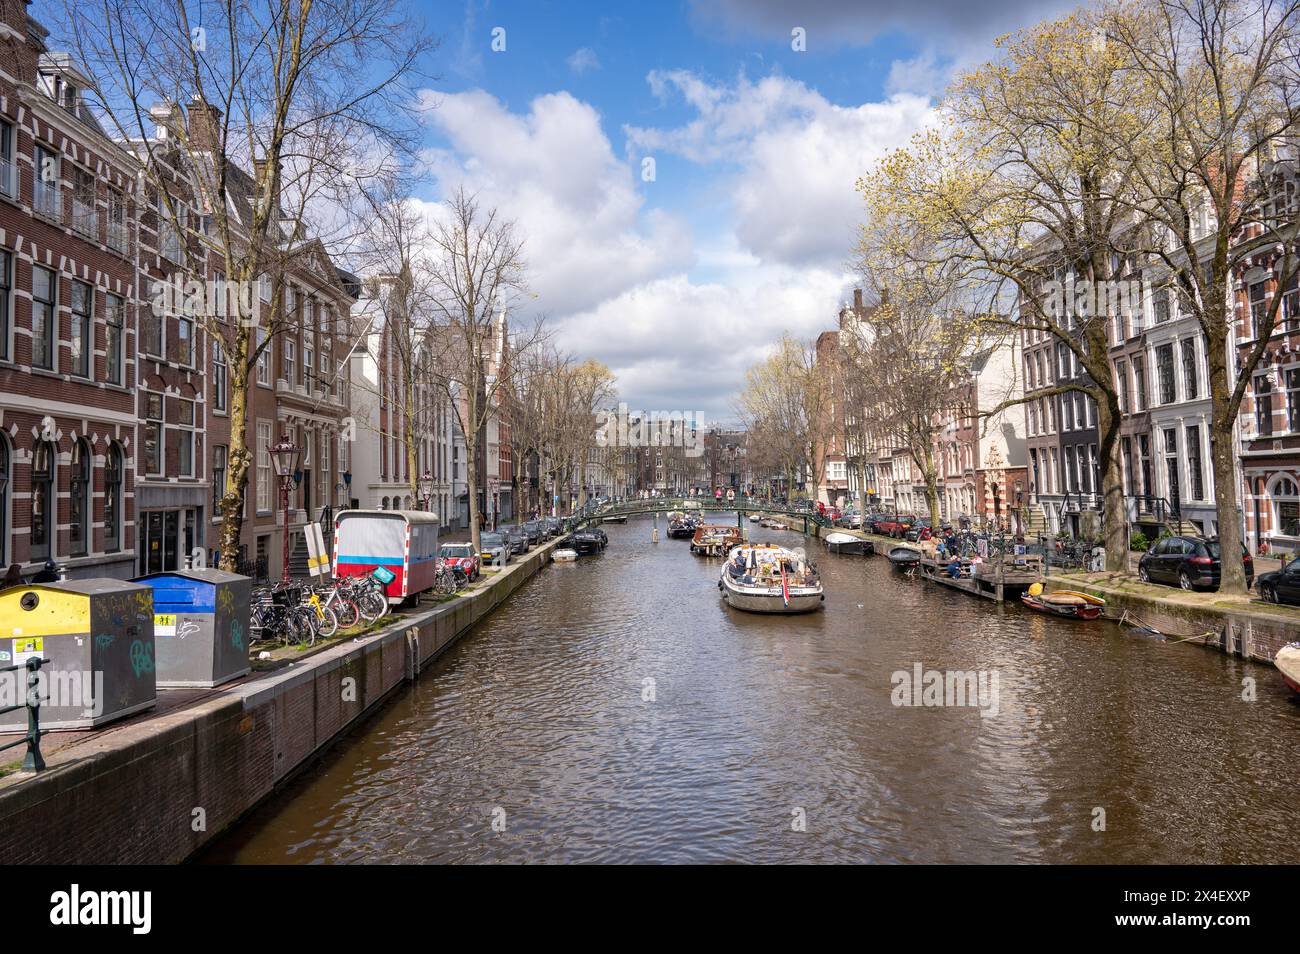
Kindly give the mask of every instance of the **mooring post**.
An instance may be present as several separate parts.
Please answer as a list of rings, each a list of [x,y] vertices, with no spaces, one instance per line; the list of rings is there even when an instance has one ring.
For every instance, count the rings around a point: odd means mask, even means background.
[[[657,525],[657,510],[652,513],[652,543],[659,543],[659,535]]]

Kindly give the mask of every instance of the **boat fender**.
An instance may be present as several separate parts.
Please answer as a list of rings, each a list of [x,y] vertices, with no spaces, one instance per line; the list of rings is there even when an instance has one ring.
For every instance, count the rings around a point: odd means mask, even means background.
[[[721,580],[719,580],[717,584],[719,590],[723,590],[723,584]]]
[[[824,592],[822,595],[821,593],[820,601],[823,602],[825,601],[825,597]]]

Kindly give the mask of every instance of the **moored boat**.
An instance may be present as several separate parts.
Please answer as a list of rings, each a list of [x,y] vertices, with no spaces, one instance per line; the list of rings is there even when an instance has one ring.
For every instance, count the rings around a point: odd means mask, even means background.
[[[831,532],[824,539],[824,544],[829,551],[841,554],[852,554],[861,555],[874,553],[874,546],[870,541],[864,540],[847,533],[837,532]]]
[[[1300,694],[1300,642],[1292,642],[1281,648],[1276,655],[1274,661],[1286,684],[1293,692]]]
[[[915,568],[922,556],[920,551],[911,547],[897,546],[890,549],[887,555],[895,569],[906,570]]]
[[[724,525],[702,524],[696,528],[692,538],[691,549],[693,553],[715,556],[725,555],[731,548],[744,543],[740,528]]]
[[[730,607],[751,612],[775,614],[794,614],[814,611],[824,604],[824,592],[817,569],[794,551],[771,544],[747,544],[732,548],[722,569],[718,585],[725,601]]]
[[[1044,593],[1040,584],[1036,584],[1020,597],[1024,605],[1037,611],[1059,616],[1084,620],[1094,620],[1100,617],[1105,606],[1105,600],[1086,593],[1064,590]]]
[[[670,519],[666,535],[671,538],[692,538],[700,522],[696,517],[687,515],[679,510],[669,514]]]
[[[578,553],[575,549],[564,547],[566,548],[559,548],[553,551],[552,558],[554,562],[572,562],[577,560]]]

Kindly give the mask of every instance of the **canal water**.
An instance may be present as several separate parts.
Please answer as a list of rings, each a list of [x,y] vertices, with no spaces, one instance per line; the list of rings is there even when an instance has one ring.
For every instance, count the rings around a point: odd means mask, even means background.
[[[691,555],[687,541],[650,542],[650,521],[607,527],[611,545],[603,555],[545,569],[429,669],[422,678],[204,855],[207,862],[339,863],[344,862],[1298,862],[1300,712],[1275,671],[1190,644],[1175,645],[1106,623],[1075,623],[996,604],[894,573],[885,558],[817,554],[827,594],[825,611],[799,617],[746,615],[723,606],[716,586],[720,563]],[[919,664],[925,670],[962,671],[983,679],[986,705],[898,706],[894,687]],[[754,538],[802,546],[804,537],[747,524]],[[1243,680],[1255,680],[1257,699],[1243,701]]]

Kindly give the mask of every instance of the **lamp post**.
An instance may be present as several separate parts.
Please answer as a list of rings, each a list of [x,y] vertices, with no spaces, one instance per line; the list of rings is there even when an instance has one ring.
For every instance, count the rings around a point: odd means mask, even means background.
[[[351,504],[350,489],[353,475],[349,470],[345,470],[342,476],[345,492],[345,500],[343,509],[351,509]]]
[[[426,470],[417,481],[418,493],[425,511],[430,511],[430,504],[433,494],[433,476]]]
[[[282,560],[282,580],[287,583],[290,579],[289,558],[289,494],[295,483],[295,475],[300,450],[293,442],[288,435],[284,433],[278,443],[271,448],[271,456],[275,470],[280,482],[281,500],[284,517]]]

